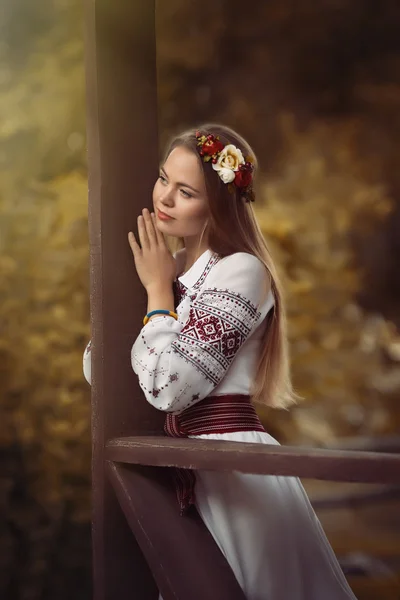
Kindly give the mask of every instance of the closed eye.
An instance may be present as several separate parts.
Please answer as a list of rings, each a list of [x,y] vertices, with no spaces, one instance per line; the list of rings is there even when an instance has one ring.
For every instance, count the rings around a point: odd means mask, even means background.
[[[191,198],[194,196],[186,191],[187,190],[182,189],[180,191],[185,198]],[[159,175],[159,179],[162,183],[164,185],[168,183],[166,178],[161,174]]]

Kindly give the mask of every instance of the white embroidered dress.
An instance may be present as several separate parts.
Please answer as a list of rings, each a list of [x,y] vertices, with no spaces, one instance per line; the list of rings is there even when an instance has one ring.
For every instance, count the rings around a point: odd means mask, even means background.
[[[176,279],[175,286],[178,321],[168,316],[155,317],[143,327],[132,348],[132,365],[147,401],[157,409],[167,412],[179,412],[210,395],[235,394],[249,394],[255,373],[266,316],[274,303],[265,268],[257,258],[247,253],[237,253],[222,259],[207,249],[186,273]],[[207,471],[198,471],[196,475],[196,508],[229,563],[248,600],[336,600],[355,599],[299,479],[294,477],[269,476]],[[278,444],[267,432],[237,432],[222,434],[210,434],[190,437],[255,443]],[[84,353],[84,374],[90,384],[90,345]],[[181,272],[182,253],[177,259],[177,273]]]

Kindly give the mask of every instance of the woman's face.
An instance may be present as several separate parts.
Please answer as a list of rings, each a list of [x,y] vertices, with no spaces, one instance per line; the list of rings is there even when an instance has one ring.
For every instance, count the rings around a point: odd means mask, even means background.
[[[202,169],[195,154],[186,148],[182,146],[174,149],[169,155],[166,161],[160,170],[160,175],[156,182],[153,192],[153,204],[159,230],[164,234],[183,238],[200,235],[206,222],[208,214],[207,194]],[[173,218],[165,220],[160,218],[159,211]]]

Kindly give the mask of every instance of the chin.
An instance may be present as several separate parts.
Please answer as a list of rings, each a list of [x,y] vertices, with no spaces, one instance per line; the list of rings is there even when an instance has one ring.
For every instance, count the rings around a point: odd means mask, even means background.
[[[156,225],[159,230],[167,235],[175,237],[179,237],[180,235],[181,234],[177,233],[173,226],[173,221],[163,221],[159,219],[157,219],[157,221]]]

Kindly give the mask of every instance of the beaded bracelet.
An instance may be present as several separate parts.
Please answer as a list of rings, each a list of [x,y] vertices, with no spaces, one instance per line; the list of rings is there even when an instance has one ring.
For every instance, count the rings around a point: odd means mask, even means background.
[[[146,325],[150,318],[152,316],[156,314],[160,314],[172,316],[176,320],[178,320],[178,316],[175,312],[168,310],[163,309],[160,309],[149,312],[144,318],[143,321],[143,325]]]

